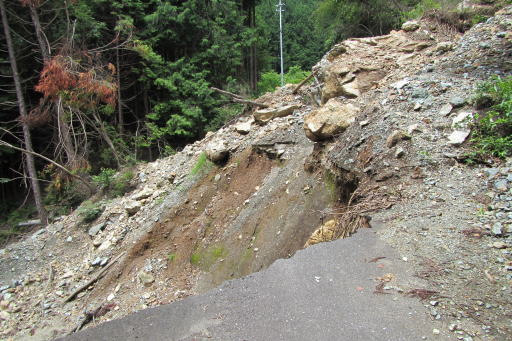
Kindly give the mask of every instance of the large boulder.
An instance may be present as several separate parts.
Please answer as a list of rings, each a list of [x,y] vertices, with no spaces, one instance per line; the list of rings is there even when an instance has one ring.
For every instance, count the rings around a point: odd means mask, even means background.
[[[300,106],[296,105],[287,105],[281,107],[275,108],[261,109],[256,111],[253,115],[256,122],[260,124],[264,124],[276,118],[280,117],[284,117],[292,114]]]
[[[304,127],[306,135],[308,138],[314,141],[321,141],[332,137],[343,132],[354,122],[356,117],[360,111],[360,108],[350,103],[344,103],[338,99],[331,99],[322,107],[306,115],[304,119]]]
[[[355,67],[351,68],[338,64],[330,68],[325,74],[325,79],[324,86],[322,89],[322,103],[325,103],[329,100],[336,97],[343,96],[347,98],[354,98],[358,97],[363,93],[375,87],[381,79],[386,76],[386,72],[380,69],[364,68]]]
[[[229,156],[229,148],[225,143],[225,142],[221,140],[222,141],[215,141],[210,143],[207,147],[205,151],[206,155],[207,155],[208,159],[215,163],[221,163],[225,161]]]
[[[406,31],[407,32],[411,32],[417,30],[420,26],[418,22],[416,21],[406,21],[402,26],[402,30]]]
[[[253,121],[254,123],[254,119],[252,118],[250,119],[241,121],[234,125],[234,130],[240,134],[245,135],[249,133],[250,133],[252,126]]]
[[[126,211],[130,216],[135,214],[140,210],[142,206],[141,205],[138,201],[129,200],[129,201],[125,203],[124,207]]]

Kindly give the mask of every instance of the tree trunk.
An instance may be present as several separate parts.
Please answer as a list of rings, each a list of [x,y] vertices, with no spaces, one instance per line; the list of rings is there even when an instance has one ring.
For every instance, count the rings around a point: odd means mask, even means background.
[[[119,47],[116,47],[116,65],[117,81],[118,103],[118,126],[119,132],[122,136],[124,133],[124,114],[122,105],[121,94],[121,77],[120,73],[121,71],[120,64]]]
[[[4,0],[0,0],[0,9],[7,45],[11,67],[12,69],[18,103],[21,119],[24,137],[25,149],[30,152],[33,152],[30,130],[26,120],[27,116],[27,111],[23,95],[22,88],[12,41],[10,33],[10,29],[4,4]],[[47,224],[47,214],[42,202],[42,198],[33,155],[29,153],[25,153],[27,168],[31,182],[33,195],[40,219],[43,224]]]
[[[73,142],[71,134],[71,129],[70,125],[66,119],[64,109],[62,105],[62,98],[60,95],[57,102],[57,112],[58,134],[59,141],[62,143],[63,148],[66,155],[66,160],[65,164],[72,169],[75,170],[82,165],[78,156],[77,150]]]
[[[38,13],[35,5],[31,3],[29,6],[31,18],[35,28],[36,35],[43,59],[45,63],[49,61],[51,57],[51,52],[49,44],[48,44],[41,26]]]

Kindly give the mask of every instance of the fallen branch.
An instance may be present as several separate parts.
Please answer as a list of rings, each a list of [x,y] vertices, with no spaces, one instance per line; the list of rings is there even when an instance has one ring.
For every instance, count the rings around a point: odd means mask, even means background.
[[[116,257],[107,265],[94,277],[82,286],[77,289],[66,298],[62,303],[66,303],[72,300],[81,292],[85,290],[90,286],[100,279],[106,274],[107,270],[123,256],[125,252],[123,252]]]
[[[300,88],[315,76],[315,74],[313,71],[307,78],[300,82],[296,88],[294,89],[292,93],[295,94],[300,90]]]
[[[439,293],[436,291],[425,289],[414,289],[409,291],[405,294],[411,297],[417,297],[421,299],[421,300],[425,300],[428,299],[433,296],[436,296],[441,297],[437,295]]]
[[[104,315],[116,307],[116,305],[111,303],[112,304],[101,305],[95,309],[91,311],[86,311],[84,312],[84,316],[81,320],[71,331],[66,334],[68,336],[79,331],[86,325],[98,318]]]
[[[224,95],[230,97],[233,102],[252,105],[255,106],[262,108],[268,108],[269,106],[265,104],[249,100],[246,99],[236,94],[223,90],[214,87],[210,87],[211,90],[215,91]]]
[[[92,193],[95,191],[91,184],[78,175],[74,174],[66,168],[58,163],[38,153],[24,149],[24,148],[17,147],[8,143],[4,141],[0,140],[0,146],[4,146],[25,153],[33,155],[43,159],[44,160],[49,162],[65,172],[72,177],[84,183],[91,192]]]

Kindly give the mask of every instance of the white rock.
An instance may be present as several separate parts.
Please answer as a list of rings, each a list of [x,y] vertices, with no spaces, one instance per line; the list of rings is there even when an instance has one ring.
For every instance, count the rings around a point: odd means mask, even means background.
[[[442,42],[438,44],[436,48],[436,51],[441,52],[446,52],[450,51],[454,49],[454,44],[451,42]]]
[[[154,190],[154,189],[147,187],[146,187],[141,191],[139,192],[134,194],[131,198],[134,200],[138,201],[151,197],[155,191]]]
[[[112,246],[112,242],[109,240],[104,241],[98,248],[98,251],[102,251],[107,250]]]
[[[407,32],[411,32],[417,30],[420,26],[418,22],[416,21],[406,21],[402,26],[402,30],[406,31]]]
[[[244,135],[248,134],[251,130],[254,119],[250,118],[252,119],[244,121],[238,123],[234,125],[234,130],[240,134]]]
[[[224,160],[228,157],[229,153],[229,149],[224,141],[220,140],[222,141],[215,141],[210,143],[205,150],[207,156],[210,161],[214,162],[220,162]]]
[[[126,203],[125,203],[124,207],[126,211],[129,215],[132,215],[136,213],[141,209],[141,205],[139,202],[130,200]]]
[[[404,80],[401,80],[397,82],[392,84],[391,86],[396,89],[398,90],[401,89],[409,83],[410,82],[406,79],[402,79]]]
[[[460,112],[453,120],[452,124],[452,128],[458,127],[458,126],[469,118],[472,118],[473,116],[474,115],[470,112]]]
[[[414,124],[407,127],[407,132],[410,136],[411,135],[415,132],[421,132],[420,128],[419,130],[419,126],[418,124]]]
[[[451,104],[447,103],[442,106],[440,110],[440,114],[443,116],[447,116],[452,112],[453,108],[453,106]]]
[[[292,114],[294,110],[298,109],[300,107],[297,105],[289,105],[276,108],[261,109],[256,111],[253,116],[256,122],[260,123],[266,123],[276,118],[280,117],[284,117]]]
[[[459,130],[452,132],[448,137],[448,144],[456,146],[461,145],[466,140],[470,133],[470,131],[468,130]]]

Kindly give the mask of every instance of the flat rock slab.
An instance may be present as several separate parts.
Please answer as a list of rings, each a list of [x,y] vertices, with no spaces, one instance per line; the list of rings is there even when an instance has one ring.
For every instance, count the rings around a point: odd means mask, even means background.
[[[419,280],[413,278],[414,270],[377,237],[373,229],[363,229],[350,238],[333,242],[318,244],[298,252],[293,258],[277,261],[267,269],[244,278],[227,282],[220,287],[201,295],[190,297],[172,304],[142,311],[121,319],[106,323],[70,336],[63,340],[320,340],[422,340],[423,336],[432,339],[433,328],[441,330],[442,335],[435,335],[435,339],[451,339],[438,322],[431,321],[425,308],[419,300],[390,290],[388,295],[374,293],[376,278],[392,272],[397,282],[388,284],[406,287]],[[369,262],[377,257],[386,257],[375,262]]]

